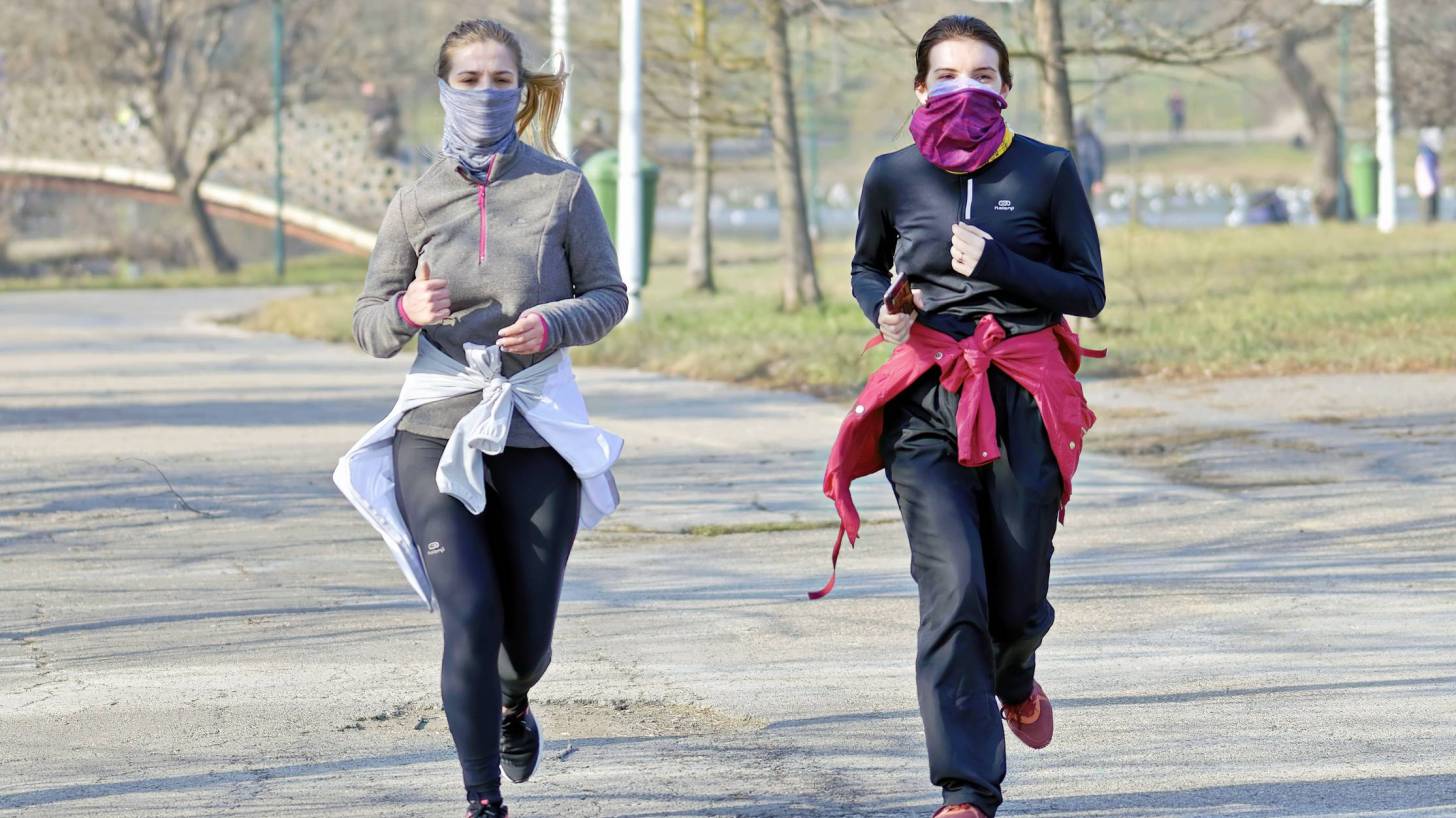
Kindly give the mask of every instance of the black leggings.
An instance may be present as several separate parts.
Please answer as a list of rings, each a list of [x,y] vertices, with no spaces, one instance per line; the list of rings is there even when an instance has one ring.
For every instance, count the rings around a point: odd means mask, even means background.
[[[994,366],[986,373],[995,410],[1000,459],[971,469],[957,461],[956,415],[959,397],[940,386],[936,367],[887,404],[880,450],[905,523],[911,551],[911,572],[919,588],[920,614],[917,655],[917,685],[933,783],[942,787],[945,804],[972,803],[992,817],[1001,801],[1000,786],[1005,774],[1004,735],[996,698],[1010,704],[1023,702],[1032,692],[1036,650],[1052,625],[1054,612],[1047,599],[1049,567],[1063,484],[1038,408],[1028,392]]]
[[[436,471],[446,441],[401,431],[394,438],[397,498],[432,585],[445,634],[440,690],[469,797],[500,802],[499,743],[502,704],[518,707],[549,666],[551,639],[567,561],[578,527],[581,484],[568,463],[552,448],[507,448],[499,455],[485,456],[487,501],[482,515],[472,515],[458,500],[437,490]]]

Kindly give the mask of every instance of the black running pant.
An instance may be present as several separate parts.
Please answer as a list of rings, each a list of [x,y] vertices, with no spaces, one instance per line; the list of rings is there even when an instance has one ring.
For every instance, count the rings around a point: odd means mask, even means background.
[[[432,585],[442,620],[444,641],[441,681],[443,703],[469,797],[500,802],[499,744],[502,703],[517,707],[550,664],[552,634],[567,561],[577,532],[580,502],[580,482],[566,461],[552,448],[506,448],[501,454],[485,457],[487,503],[482,515],[473,515],[458,500],[437,490],[435,475],[446,441],[401,431],[394,438],[397,498]]]
[[[1000,786],[1006,770],[1004,735],[997,700],[1018,704],[1031,694],[1037,648],[1052,625],[1054,612],[1047,600],[1048,574],[1063,483],[1037,407],[1029,393],[993,365],[987,375],[995,409],[1000,459],[971,469],[957,463],[956,396],[939,385],[939,368],[934,368],[886,406],[881,453],[905,523],[911,551],[911,571],[919,591],[920,620],[917,649],[917,687],[933,782],[942,788],[945,804],[972,803],[991,817],[1001,802]]]

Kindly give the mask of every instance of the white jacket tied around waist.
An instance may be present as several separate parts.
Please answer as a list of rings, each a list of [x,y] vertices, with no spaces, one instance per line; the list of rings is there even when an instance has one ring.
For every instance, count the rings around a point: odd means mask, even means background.
[[[406,377],[399,398],[388,415],[373,427],[340,459],[333,478],[339,489],[384,538],[409,583],[432,610],[433,592],[417,548],[407,528],[397,502],[392,442],[401,416],[416,406],[464,394],[479,393],[482,401],[458,423],[448,441],[436,473],[437,488],[461,501],[472,513],[480,514],[486,503],[483,456],[503,451],[515,407],[543,439],[568,462],[581,482],[580,526],[590,529],[617,508],[619,498],[610,470],[620,454],[623,439],[591,425],[566,352],[560,351],[507,379],[501,373],[499,346],[464,345],[468,365],[454,360],[420,335],[418,355]]]

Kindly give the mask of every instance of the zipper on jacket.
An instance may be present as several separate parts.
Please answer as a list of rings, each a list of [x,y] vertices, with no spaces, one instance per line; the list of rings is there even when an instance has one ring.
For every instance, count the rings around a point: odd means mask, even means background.
[[[486,259],[486,246],[488,226],[486,207],[486,185],[478,185],[477,201],[479,213],[479,231],[478,254],[478,262],[484,263]]]
[[[493,172],[496,158],[492,157],[487,166],[486,173],[486,183],[477,185],[477,200],[479,219],[478,262],[483,264],[487,258],[488,224],[488,213],[486,188]]]
[[[966,183],[966,198],[962,221],[968,224],[971,223],[972,214],[973,192],[973,179],[968,177]]]

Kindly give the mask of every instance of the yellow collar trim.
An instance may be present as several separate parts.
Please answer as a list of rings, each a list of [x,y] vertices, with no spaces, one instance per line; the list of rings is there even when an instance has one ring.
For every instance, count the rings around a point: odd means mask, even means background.
[[[1014,138],[1015,134],[1011,128],[1007,125],[1002,142],[987,164],[994,161],[1005,153],[1009,148]]]

